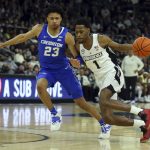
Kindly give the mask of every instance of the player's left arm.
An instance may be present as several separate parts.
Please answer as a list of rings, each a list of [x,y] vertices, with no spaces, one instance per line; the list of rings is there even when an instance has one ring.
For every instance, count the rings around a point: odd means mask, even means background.
[[[76,49],[75,42],[74,38],[71,33],[68,32],[66,35],[65,41],[72,55],[73,55],[73,58],[71,58],[70,57],[70,62],[72,66],[76,68],[80,68],[80,61],[77,59],[72,59],[75,58],[79,57],[77,56],[79,55],[77,50]]]
[[[67,32],[66,36],[65,41],[70,51],[74,58],[76,58],[78,55],[78,53],[75,46],[75,41],[73,35],[71,33]]]
[[[99,36],[99,42],[102,43],[103,47],[109,47],[114,50],[116,50],[122,52],[127,52],[132,50],[132,44],[120,44],[114,41],[109,37],[105,35],[100,36],[102,37]]]

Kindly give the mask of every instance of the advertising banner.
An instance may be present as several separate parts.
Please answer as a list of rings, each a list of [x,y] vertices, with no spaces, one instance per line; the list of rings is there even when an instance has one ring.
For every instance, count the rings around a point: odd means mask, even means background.
[[[36,78],[34,77],[30,77],[16,76],[18,77],[10,76],[2,76],[4,77],[0,77],[0,100],[15,99],[25,99],[23,100],[29,99],[38,100],[38,94],[36,88]],[[53,88],[48,88],[47,90],[49,93],[52,99],[71,99],[71,97],[62,86],[58,81]]]

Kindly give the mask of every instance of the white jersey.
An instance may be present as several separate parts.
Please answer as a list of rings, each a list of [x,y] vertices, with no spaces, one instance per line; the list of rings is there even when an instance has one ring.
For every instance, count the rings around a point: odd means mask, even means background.
[[[80,44],[80,54],[86,64],[88,68],[90,68],[92,72],[96,75],[97,73],[100,76],[102,76],[106,74],[108,72],[113,69],[115,65],[118,65],[117,62],[116,56],[114,56],[115,54],[110,48],[106,48],[106,49],[101,47],[99,44],[98,39],[98,34],[93,34],[93,42],[92,46],[90,50],[85,49],[83,45],[84,44]]]
[[[117,99],[117,94],[115,93],[120,92],[120,91],[124,83],[124,79],[123,74],[118,64],[118,62],[115,53],[109,48],[103,48],[99,45],[98,38],[98,34],[93,34],[93,43],[91,49],[88,50],[84,48],[83,44],[80,44],[79,50],[80,48],[80,54],[86,64],[87,67],[94,73],[97,84],[99,86],[100,90],[100,91],[104,88],[109,88],[114,94],[112,98]]]

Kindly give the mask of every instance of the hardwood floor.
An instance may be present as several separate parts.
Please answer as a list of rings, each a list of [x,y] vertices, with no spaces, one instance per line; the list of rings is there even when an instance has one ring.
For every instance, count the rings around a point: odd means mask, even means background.
[[[1,104],[0,107],[0,150],[146,150],[150,149],[150,143],[145,143],[141,144],[139,141],[141,134],[140,130],[132,127],[121,127],[113,126],[111,134],[111,138],[108,140],[101,140],[97,138],[100,132],[100,128],[98,122],[93,118],[83,111],[77,106],[71,103],[72,104],[57,104],[56,107],[62,113],[63,117],[63,123],[60,131],[52,132],[49,129],[49,125],[50,115],[48,110],[41,104]],[[150,108],[150,104],[141,104],[140,103],[141,107]],[[98,105],[96,105],[96,106],[98,110]]]

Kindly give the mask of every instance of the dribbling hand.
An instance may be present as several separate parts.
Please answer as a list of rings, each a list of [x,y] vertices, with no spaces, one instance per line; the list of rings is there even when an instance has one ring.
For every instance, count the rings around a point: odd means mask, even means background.
[[[79,60],[71,58],[70,57],[70,62],[73,67],[79,69],[80,68],[80,64]]]

